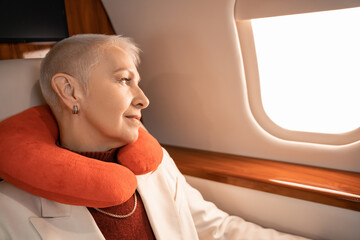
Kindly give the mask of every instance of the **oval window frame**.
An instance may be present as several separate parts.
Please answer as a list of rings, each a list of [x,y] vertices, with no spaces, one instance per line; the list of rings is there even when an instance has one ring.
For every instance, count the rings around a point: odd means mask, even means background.
[[[248,18],[243,20],[236,20],[236,24],[238,36],[243,63],[249,106],[252,114],[258,124],[268,133],[276,137],[284,140],[309,143],[331,145],[345,145],[354,143],[360,140],[360,127],[348,132],[340,133],[321,133],[297,131],[286,129],[276,124],[267,114],[263,106],[260,87],[260,83],[254,37],[251,22]]]

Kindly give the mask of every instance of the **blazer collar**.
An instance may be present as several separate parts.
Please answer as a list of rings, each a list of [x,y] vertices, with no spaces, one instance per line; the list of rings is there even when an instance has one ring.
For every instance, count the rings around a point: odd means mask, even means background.
[[[41,205],[41,217],[30,216],[29,220],[41,237],[43,239],[66,239],[89,240],[87,239],[105,240],[102,234],[87,208],[82,206],[75,206],[63,204],[41,198],[40,197]]]

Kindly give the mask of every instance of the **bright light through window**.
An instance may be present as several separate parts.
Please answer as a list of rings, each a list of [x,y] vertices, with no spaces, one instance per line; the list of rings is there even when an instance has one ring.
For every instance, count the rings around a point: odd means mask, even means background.
[[[360,8],[347,9],[276,17],[269,18],[255,19],[252,22],[259,71],[261,95],[265,111],[272,120],[281,127],[292,130],[311,132],[330,133],[339,133],[353,130],[360,127]]]

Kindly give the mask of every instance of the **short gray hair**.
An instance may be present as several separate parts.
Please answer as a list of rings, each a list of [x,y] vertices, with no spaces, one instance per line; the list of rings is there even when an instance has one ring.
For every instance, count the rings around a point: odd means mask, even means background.
[[[59,100],[51,85],[51,80],[54,75],[58,73],[63,73],[68,74],[78,79],[85,89],[87,88],[88,75],[92,67],[97,64],[103,52],[105,46],[116,46],[128,53],[137,67],[140,62],[139,55],[140,50],[132,40],[128,38],[116,35],[90,34],[79,34],[60,41],[49,51],[41,63],[40,74],[40,84],[42,93],[46,101],[50,106],[54,110],[59,108]]]

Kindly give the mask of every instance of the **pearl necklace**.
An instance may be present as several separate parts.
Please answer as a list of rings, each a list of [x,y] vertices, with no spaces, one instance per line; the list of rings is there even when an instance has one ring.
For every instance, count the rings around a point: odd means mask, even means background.
[[[129,213],[125,215],[119,215],[107,212],[98,208],[93,208],[99,212],[111,217],[123,219],[124,218],[126,218],[130,216],[135,212],[137,205],[137,197],[135,192],[134,195],[135,201],[133,210]]]

